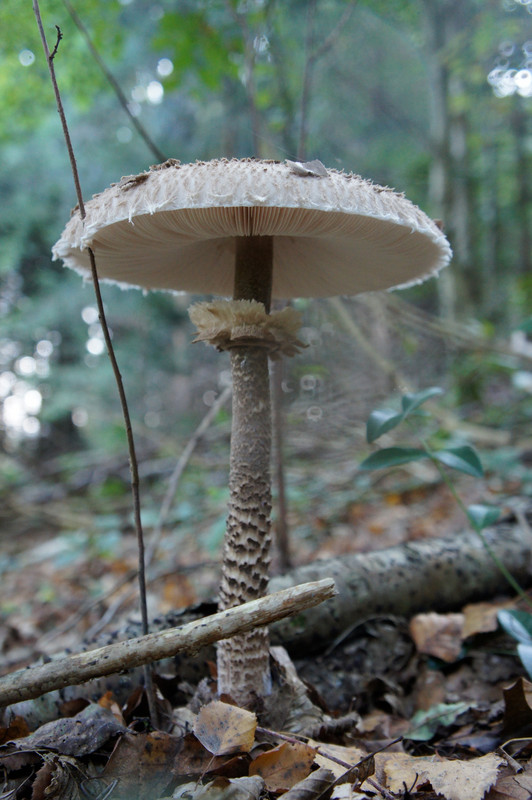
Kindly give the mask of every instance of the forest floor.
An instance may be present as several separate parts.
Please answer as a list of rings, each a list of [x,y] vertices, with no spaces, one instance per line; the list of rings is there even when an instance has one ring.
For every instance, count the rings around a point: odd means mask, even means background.
[[[289,702],[311,704],[321,721],[311,730],[264,730],[263,721],[218,702],[198,714],[197,697],[185,712],[164,702],[167,725],[159,732],[147,729],[145,699],[137,691],[121,705],[108,693],[96,707],[65,706],[59,727],[31,740],[27,723],[19,719],[2,729],[4,748],[4,797],[98,797],[151,798],[174,797],[245,800],[291,793],[309,800],[322,797],[475,800],[532,797],[532,688],[512,640],[497,627],[497,611],[517,607],[510,590],[507,597],[493,598],[447,613],[422,613],[409,620],[391,615],[364,620],[324,652],[296,662],[297,672],[303,681]],[[107,473],[98,491],[70,467],[72,491],[60,493],[53,475],[3,498],[0,568],[2,572],[0,643],[3,674],[68,648],[75,651],[86,640],[121,627],[127,619],[138,618],[136,581],[137,544],[130,520],[130,499],[122,484],[123,465]],[[412,466],[362,485],[349,464],[330,464],[319,475],[301,460],[290,472],[289,519],[293,565],[378,549],[421,539],[456,535],[467,527],[462,512],[431,466]],[[197,502],[198,481],[205,466],[200,452],[190,478],[183,482],[175,516],[165,526],[148,570],[149,617],[159,616],[216,596],[226,498],[223,479],[214,472],[207,501]],[[531,469],[527,465],[503,479],[494,472],[481,481],[459,475],[454,484],[465,503],[495,503],[505,512],[526,508]],[[213,730],[225,731],[222,743],[213,744]],[[157,514],[146,517],[147,539]],[[273,570],[280,572],[280,556],[276,550]]]

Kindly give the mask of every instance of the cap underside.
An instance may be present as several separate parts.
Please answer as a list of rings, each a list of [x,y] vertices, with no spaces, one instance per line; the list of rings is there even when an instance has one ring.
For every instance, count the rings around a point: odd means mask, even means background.
[[[444,235],[425,214],[401,196],[352,175],[330,171],[325,178],[295,176],[284,163],[234,160],[210,162],[160,169],[117,184],[87,203],[87,218],[83,221],[75,214],[53,251],[66,265],[86,275],[91,274],[87,246],[94,250],[99,277],[122,285],[226,296],[232,295],[236,236],[274,236],[272,297],[281,298],[349,295],[407,285],[423,280],[448,263],[451,250]]]
[[[146,214],[109,225],[95,234],[91,245],[95,254],[99,277],[122,284],[202,294],[232,295],[235,247],[234,236],[274,235],[273,297],[280,298],[349,295],[417,282],[443,266],[441,248],[427,235],[390,221],[343,213],[281,208],[211,208],[160,212],[155,215]],[[66,264],[82,272],[90,271],[87,250],[78,250],[73,264],[71,255],[63,257]]]

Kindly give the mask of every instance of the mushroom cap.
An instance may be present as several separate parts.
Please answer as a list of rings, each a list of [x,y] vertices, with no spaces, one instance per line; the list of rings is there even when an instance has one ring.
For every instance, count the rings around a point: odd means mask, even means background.
[[[89,246],[94,251],[99,278],[127,286],[232,296],[236,236],[274,236],[273,298],[316,297],[348,295],[412,284],[431,276],[450,261],[451,249],[443,233],[427,215],[400,194],[369,182],[357,175],[326,169],[317,161],[306,165],[251,159],[220,160],[182,165],[173,159],[137,176],[124,178],[86,203],[84,221],[76,210],[52,252],[55,257],[85,276],[90,276]]]

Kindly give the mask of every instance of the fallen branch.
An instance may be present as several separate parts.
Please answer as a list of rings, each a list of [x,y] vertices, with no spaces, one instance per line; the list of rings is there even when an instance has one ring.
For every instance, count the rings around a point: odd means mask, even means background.
[[[180,652],[193,653],[205,646],[300,612],[333,597],[335,593],[334,582],[330,578],[289,588],[182,626],[90,650],[31,668],[19,670],[0,679],[0,707],[37,697],[56,689],[79,684],[91,679],[111,674],[173,656]]]
[[[470,531],[444,538],[412,542],[370,553],[349,554],[299,567],[270,581],[270,590],[274,592],[296,585],[329,577],[334,578],[337,594],[326,603],[299,613],[289,621],[281,619],[270,626],[272,644],[283,644],[294,658],[321,651],[365,619],[390,614],[408,617],[420,611],[452,611],[469,603],[509,593],[509,587],[475,534]],[[117,673],[79,688],[63,689],[35,700],[12,705],[4,714],[4,726],[17,715],[23,716],[33,728],[61,715],[62,702],[81,696],[96,699],[109,690],[123,702],[143,678],[137,670],[122,672],[131,664],[122,662]],[[484,532],[490,547],[524,588],[532,585],[532,535],[530,529],[531,518],[529,513],[502,521]],[[195,657],[180,653],[164,662],[164,674],[175,674],[182,681],[195,683],[206,674],[206,662],[214,657],[213,648],[206,647]],[[198,616],[212,620],[216,606],[214,602],[170,613],[152,622],[152,634],[179,626],[179,631],[188,631],[191,620],[197,625]],[[105,633],[104,643],[116,642],[116,638],[139,637],[141,630],[139,621],[129,623],[125,629]],[[19,672],[0,680],[0,704],[11,702],[3,692],[6,680],[11,679],[10,686],[22,685],[18,676],[36,676],[33,669]],[[23,696],[37,696],[48,690],[39,683],[35,692]],[[203,646],[189,641],[194,648]]]
[[[421,611],[451,611],[469,603],[503,594],[509,595],[513,591],[474,531],[465,531],[452,537],[417,541],[365,554],[350,554],[303,566],[271,581],[270,590],[276,591],[294,584],[318,580],[326,575],[334,578],[337,591],[336,597],[325,605],[302,614],[288,623],[281,621],[272,626],[271,634],[272,642],[284,644],[292,655],[307,654],[321,649],[355,624],[368,618],[384,614],[411,616]],[[488,545],[517,582],[526,588],[532,585],[532,538],[529,525],[515,519],[502,521],[483,532]]]

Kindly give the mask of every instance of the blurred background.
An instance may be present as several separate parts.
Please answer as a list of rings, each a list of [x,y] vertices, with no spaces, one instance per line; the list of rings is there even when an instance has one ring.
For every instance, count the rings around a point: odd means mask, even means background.
[[[276,525],[289,528],[291,553],[277,554],[277,569],[295,561],[375,545],[457,528],[445,490],[429,464],[378,477],[359,472],[358,465],[370,450],[365,441],[365,421],[372,408],[395,404],[398,394],[439,384],[445,391],[433,414],[416,423],[431,442],[469,442],[481,450],[488,477],[482,488],[464,487],[469,495],[489,492],[498,502],[529,493],[532,483],[532,29],[532,0],[83,0],[41,0],[41,11],[50,48],[63,33],[54,62],[73,142],[85,198],[168,157],[189,161],[231,156],[322,161],[326,166],[351,171],[402,192],[443,225],[454,251],[453,263],[439,278],[404,291],[350,299],[299,301],[307,350],[284,364],[275,381],[284,441],[275,458],[282,461],[288,512],[275,508]],[[50,252],[77,200],[47,68],[30,4],[3,0],[0,9],[0,197],[0,572],[14,582],[15,567],[24,567],[25,583],[13,583],[0,604],[5,615],[31,610],[35,627],[51,628],[76,598],[97,597],[135,563],[127,450],[121,410],[98,319],[93,288],[51,259]],[[230,381],[228,356],[192,342],[187,307],[194,298],[103,287],[104,301],[131,412],[140,465],[143,518],[148,531],[164,529],[158,553],[165,566],[158,578],[158,608],[185,604],[200,596],[203,579],[187,578],[185,566],[218,559],[226,515],[230,400],[219,409],[176,482],[175,467],[194,431]],[[185,571],[176,582],[176,563]]]

